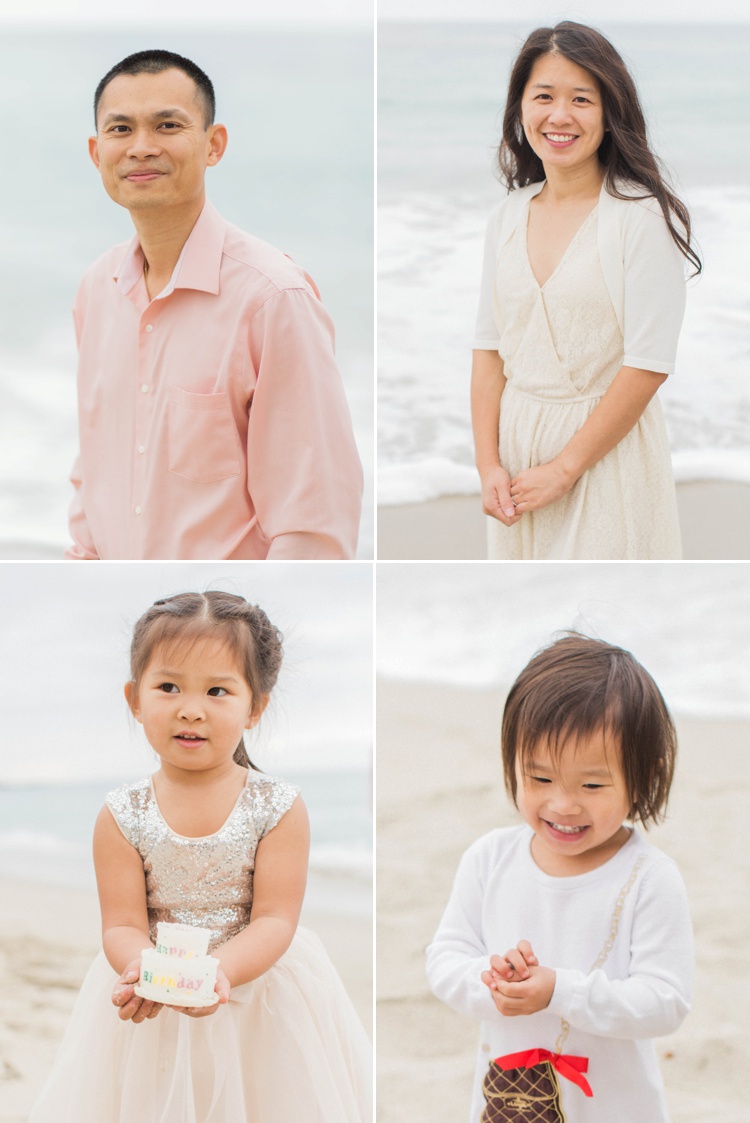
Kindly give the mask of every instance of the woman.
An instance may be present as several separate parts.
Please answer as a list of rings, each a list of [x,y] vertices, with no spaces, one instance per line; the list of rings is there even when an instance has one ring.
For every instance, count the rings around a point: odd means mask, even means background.
[[[656,389],[672,371],[685,302],[685,259],[700,273],[701,263],[690,243],[690,221],[686,208],[666,186],[647,141],[644,118],[632,78],[612,45],[596,30],[569,21],[531,33],[512,70],[499,157],[504,180],[512,193],[490,214],[472,374],[472,412],[477,463],[489,528],[489,557],[513,559],[680,558],[681,546],[667,435]]]

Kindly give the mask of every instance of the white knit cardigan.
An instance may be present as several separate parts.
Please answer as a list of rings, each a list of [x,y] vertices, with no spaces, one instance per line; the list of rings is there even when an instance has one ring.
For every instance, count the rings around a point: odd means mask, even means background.
[[[621,200],[610,195],[603,183],[599,199],[598,238],[600,261],[606,284],[624,340],[623,365],[665,374],[673,374],[678,339],[685,308],[685,258],[675,244],[656,198]],[[492,296],[500,250],[520,223],[525,223],[530,200],[542,190],[544,181],[513,191],[493,209],[487,224],[483,273],[474,349],[498,350],[500,340],[492,311]],[[617,184],[621,192],[635,195],[644,191],[639,185]]]

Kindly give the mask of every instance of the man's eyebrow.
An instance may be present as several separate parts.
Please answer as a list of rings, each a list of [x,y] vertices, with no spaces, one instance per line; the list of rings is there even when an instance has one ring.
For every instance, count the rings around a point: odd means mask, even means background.
[[[152,114],[151,118],[155,120],[178,118],[187,122],[192,120],[189,115],[179,108],[167,108],[169,109],[160,110]],[[117,113],[110,112],[103,118],[102,125],[110,123],[130,123],[133,119],[129,114]]]

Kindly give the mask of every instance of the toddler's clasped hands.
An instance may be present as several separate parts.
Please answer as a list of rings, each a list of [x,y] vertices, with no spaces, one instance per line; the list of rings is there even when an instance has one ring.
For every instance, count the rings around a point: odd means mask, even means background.
[[[118,1015],[121,1020],[132,1020],[135,1025],[155,1017],[160,1011],[164,1004],[141,998],[135,992],[134,988],[140,976],[140,957],[131,962],[122,973],[113,991],[112,1002],[118,1009]],[[219,1006],[227,1003],[230,997],[231,985],[221,968],[217,968],[216,985],[216,1002],[213,1006],[196,1008],[175,1006],[169,1008],[192,1017],[204,1017],[215,1013]]]
[[[528,941],[522,940],[502,957],[493,954],[490,959],[490,970],[482,971],[481,980],[489,989],[497,1009],[503,1016],[515,1016],[533,1014],[548,1007],[554,990],[556,979],[555,971],[547,967],[541,967]]]

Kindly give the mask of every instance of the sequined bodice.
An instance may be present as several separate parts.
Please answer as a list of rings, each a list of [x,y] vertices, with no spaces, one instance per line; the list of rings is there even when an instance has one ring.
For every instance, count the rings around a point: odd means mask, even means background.
[[[206,837],[190,838],[175,834],[162,817],[150,780],[124,786],[107,795],[107,804],[125,838],[138,850],[144,865],[150,933],[155,940],[157,922],[164,921],[186,923],[211,929],[210,950],[234,936],[249,923],[252,900],[256,850],[260,841],[279,821],[297,796],[299,789],[284,780],[249,771],[248,779],[228,819],[216,833]]]

